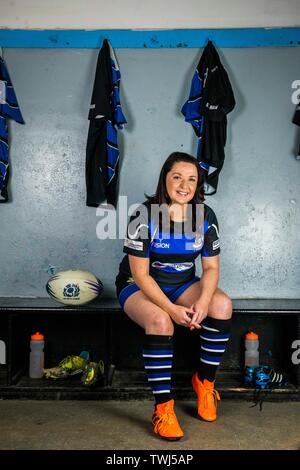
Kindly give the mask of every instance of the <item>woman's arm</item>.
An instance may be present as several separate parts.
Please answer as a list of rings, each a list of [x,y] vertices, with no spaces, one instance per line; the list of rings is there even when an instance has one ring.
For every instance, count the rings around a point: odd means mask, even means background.
[[[149,275],[149,258],[145,258],[128,255],[132,276],[135,282],[144,294],[156,305],[170,315],[170,316],[175,322],[184,326],[190,326],[191,318],[194,312],[192,309],[173,304],[160,288],[156,281]]]
[[[208,305],[212,299],[214,293],[217,287],[219,278],[219,256],[214,256],[212,257],[202,257],[202,267],[203,273],[200,282],[200,295],[199,299]]]
[[[191,329],[200,323],[207,315],[208,307],[217,288],[219,277],[219,256],[215,256],[211,257],[202,257],[202,267],[203,271],[200,282],[200,295],[198,299],[191,307],[195,313],[192,319],[191,325]]]

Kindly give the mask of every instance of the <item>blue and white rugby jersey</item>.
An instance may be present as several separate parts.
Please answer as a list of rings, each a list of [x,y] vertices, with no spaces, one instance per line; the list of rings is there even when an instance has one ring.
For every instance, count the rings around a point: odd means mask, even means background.
[[[18,123],[25,124],[19,107],[14,89],[4,59],[0,56],[0,203],[4,203],[8,201],[8,193],[7,189],[9,176],[9,136],[8,119],[12,119]]]
[[[120,264],[119,271],[119,276],[128,278],[132,276],[129,264],[128,255],[146,258],[149,258],[149,273],[160,285],[176,285],[185,283],[191,280],[195,275],[195,261],[198,256],[210,257],[218,255],[220,251],[219,231],[217,219],[212,209],[204,203],[204,211],[203,222],[199,230],[192,235],[185,235],[183,222],[171,222],[167,233],[161,228],[161,224],[156,223],[151,220],[151,206],[149,202],[144,202],[142,206],[143,211],[140,211],[141,206],[137,209],[135,213],[130,219],[127,229],[127,233],[124,243],[123,252],[126,254]]]

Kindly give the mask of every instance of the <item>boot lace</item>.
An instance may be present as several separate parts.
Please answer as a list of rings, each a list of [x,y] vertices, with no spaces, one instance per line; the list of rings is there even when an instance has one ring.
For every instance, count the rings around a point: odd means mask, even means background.
[[[154,431],[157,432],[162,426],[166,426],[176,424],[177,422],[176,416],[173,409],[171,408],[167,408],[166,406],[166,408],[162,414],[157,414],[157,411],[154,415],[153,419]]]
[[[204,399],[204,404],[205,408],[210,408],[212,405],[216,407],[217,405],[217,401],[221,400],[220,399],[220,396],[217,390],[215,389],[206,389],[205,391],[203,401]]]

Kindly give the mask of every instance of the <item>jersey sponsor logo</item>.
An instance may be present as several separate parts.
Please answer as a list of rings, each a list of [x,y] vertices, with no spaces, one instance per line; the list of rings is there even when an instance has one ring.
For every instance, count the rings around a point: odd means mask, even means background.
[[[169,249],[170,247],[170,243],[163,242],[163,238],[159,239],[158,239],[159,241],[158,242],[154,242],[153,244],[154,248],[156,248]]]
[[[164,263],[157,261],[156,261],[152,263],[152,267],[159,269],[171,271],[171,270],[180,271],[185,271],[190,269],[193,268],[194,264],[193,262],[175,263]]]
[[[218,105],[211,105],[209,102],[208,104],[207,102],[206,107],[211,110],[216,110],[218,109]]]
[[[129,248],[134,250],[141,251],[143,250],[143,242],[139,241],[129,240],[131,239],[125,238],[124,242],[124,246],[128,247]]]
[[[169,243],[161,242],[155,242],[154,244],[154,248],[170,249],[168,248],[170,248],[170,244]]]
[[[219,240],[215,240],[213,243],[213,250],[217,250],[220,246],[220,240],[218,239]]]

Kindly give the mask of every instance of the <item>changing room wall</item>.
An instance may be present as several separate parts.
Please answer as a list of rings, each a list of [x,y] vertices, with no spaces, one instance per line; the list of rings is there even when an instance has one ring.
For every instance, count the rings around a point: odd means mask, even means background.
[[[114,280],[122,254],[122,240],[98,240],[95,228],[100,219],[95,209],[85,206],[85,149],[88,126],[87,118],[98,51],[87,49],[5,49],[4,54],[26,125],[10,123],[11,202],[1,205],[0,232],[1,296],[47,296],[44,286],[51,273],[70,268],[86,269],[101,277],[105,287],[105,296],[114,296]],[[298,130],[291,122],[295,106],[291,100],[293,80],[300,79],[300,48],[272,48],[240,49],[219,49],[223,63],[230,76],[237,103],[235,110],[229,115],[225,165],[222,171],[217,194],[207,198],[206,202],[215,210],[219,221],[222,247],[220,286],[234,298],[299,298],[300,258],[299,232],[300,226],[300,199],[299,195],[300,163],[294,159],[299,137]],[[190,125],[185,123],[180,110],[188,95],[193,72],[201,53],[200,49],[115,49],[122,75],[121,100],[128,123],[119,134],[122,163],[119,195],[128,195],[128,204],[143,201],[145,192],[154,192],[161,164],[171,151],[178,150],[196,153],[196,140]]]
[[[148,28],[152,29],[205,28],[235,28],[260,26],[265,27],[291,26],[299,24],[299,0],[240,0],[210,0],[209,4],[206,0],[187,0],[183,2],[179,0],[154,0],[150,2],[145,0],[126,0],[126,5],[124,9],[124,0],[114,0],[110,2],[106,0],[85,0],[84,3],[80,0],[19,0],[1,0],[1,7],[0,28],[33,29],[43,28],[48,29],[137,29]]]

